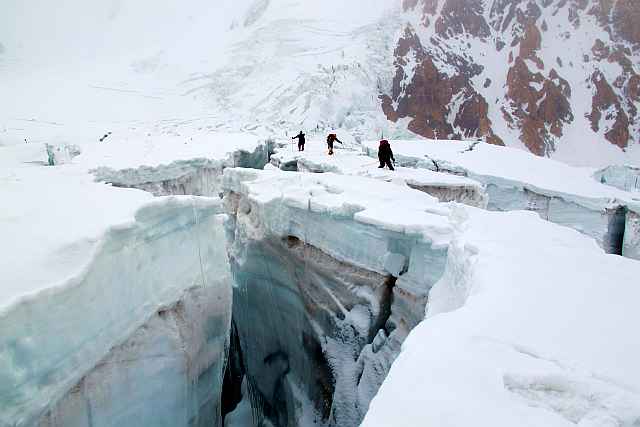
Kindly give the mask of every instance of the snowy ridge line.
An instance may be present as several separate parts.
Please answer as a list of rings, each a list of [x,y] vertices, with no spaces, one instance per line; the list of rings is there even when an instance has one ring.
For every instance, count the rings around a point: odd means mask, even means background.
[[[640,373],[636,365],[640,347],[629,328],[640,317],[632,302],[640,293],[635,280],[640,272],[640,264],[633,260],[603,254],[589,238],[569,229],[541,220],[530,212],[491,212],[465,207],[467,218],[451,245],[444,275],[431,289],[425,320],[411,332],[364,420],[363,427],[392,426],[401,411],[403,425],[412,427],[426,424],[459,426],[478,425],[518,425],[524,420],[531,424],[554,427],[634,425],[640,418]],[[598,291],[607,286],[607,298],[603,299]],[[413,386],[429,384],[417,394]],[[544,315],[537,315],[539,307],[544,307]]]
[[[143,164],[123,169],[116,169],[112,167],[102,166],[90,170],[89,172],[95,175],[96,181],[108,183],[118,187],[135,188],[150,192],[156,196],[177,195],[175,194],[217,197],[221,191],[221,179],[223,169],[231,167],[243,167],[261,169],[267,164],[269,155],[272,149],[273,142],[269,140],[261,140],[252,150],[243,148],[227,153],[225,157],[221,159],[209,157],[196,157],[174,161],[166,164],[161,163],[154,166],[149,166]]]
[[[437,167],[441,171],[467,177],[481,182],[486,185],[493,183],[528,190],[551,197],[558,197],[595,209],[600,209],[604,207],[613,207],[627,203],[635,197],[632,193],[605,186],[595,181],[588,173],[589,169],[573,167],[562,163],[562,169],[577,171],[584,170],[578,178],[582,182],[577,182],[573,189],[568,189],[562,180],[554,184],[547,180],[548,185],[536,181],[535,174],[538,170],[544,172],[545,164],[561,164],[556,161],[505,147],[494,147],[487,144],[474,142],[465,147],[461,141],[392,141],[394,147],[414,145],[421,153],[405,153],[400,149],[396,155],[400,162],[410,166],[431,169]],[[455,161],[473,150],[467,150],[473,145],[477,146],[479,150],[491,150],[492,162],[488,162],[491,172],[481,172],[474,169],[473,164],[468,165]],[[509,178],[510,173],[500,174],[500,164],[508,161],[511,153],[516,154],[515,160],[521,160],[523,156],[527,156],[529,161],[526,170],[530,172],[529,178]],[[377,155],[377,142],[368,141],[363,143],[367,154],[372,157]],[[435,145],[445,145],[445,150],[440,151]],[[576,174],[572,172],[571,180],[575,182]],[[446,145],[456,145],[453,149]],[[504,152],[504,156],[500,155],[500,151]],[[434,153],[429,152],[435,147]]]
[[[334,219],[351,219],[362,224],[375,226],[385,230],[423,237],[437,247],[447,246],[451,238],[452,229],[447,218],[450,212],[448,206],[439,204],[436,198],[408,188],[384,183],[384,190],[381,195],[375,192],[381,188],[371,189],[366,185],[371,183],[370,179],[364,177],[352,176],[345,182],[344,175],[329,173],[320,174],[288,173],[277,170],[258,171],[249,169],[225,169],[223,185],[225,190],[242,194],[261,206],[271,206],[275,209],[288,208],[303,210],[313,214],[327,214]],[[407,209],[400,216],[391,204],[400,204]],[[270,224],[277,230],[277,224]]]
[[[223,241],[220,201],[193,197],[172,197],[154,200],[137,210],[133,221],[111,226],[101,236],[90,259],[76,274],[36,292],[4,301],[0,315],[0,376],[4,379],[0,385],[0,425],[22,426],[30,423],[51,404],[60,400],[78,380],[92,369],[112,348],[125,340],[160,308],[177,301],[186,289],[203,285],[198,247],[181,252],[175,248],[194,246],[193,232],[212,232]],[[228,267],[224,262],[217,266],[209,262],[205,268],[209,287],[229,286]],[[215,248],[216,243],[207,243],[204,249],[211,259],[224,259],[224,248]],[[80,326],[77,319],[83,319]]]
[[[482,208],[487,207],[487,197],[484,186],[478,181],[465,177],[424,169],[397,167],[395,171],[389,171],[378,168],[379,162],[366,155],[363,151],[361,146],[356,146],[352,149],[337,150],[334,156],[328,156],[324,153],[318,151],[317,147],[301,152],[290,152],[282,147],[271,156],[271,165],[285,171],[296,171],[318,173],[333,172],[338,174],[368,177],[388,182],[393,182],[399,185],[405,184],[412,188],[432,195],[442,202],[454,201]]]
[[[458,141],[439,141],[425,142],[395,141],[393,144],[399,164],[419,168],[434,169],[475,179],[485,185],[488,196],[488,209],[497,211],[530,210],[538,213],[542,218],[577,230],[594,238],[607,253],[624,255],[624,242],[626,206],[636,198],[636,194],[605,185],[594,179],[592,169],[573,167],[517,150],[483,143],[474,143],[470,146]],[[375,141],[364,142],[365,148],[371,157],[377,154]]]

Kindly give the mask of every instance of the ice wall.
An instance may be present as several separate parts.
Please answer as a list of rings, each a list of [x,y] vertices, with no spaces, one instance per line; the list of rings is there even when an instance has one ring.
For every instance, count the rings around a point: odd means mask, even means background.
[[[329,156],[322,150],[318,149],[319,142],[315,141],[305,152],[289,152],[286,146],[276,148],[275,154],[271,156],[271,164],[282,171],[296,171],[314,173],[322,173],[331,172],[346,175],[353,175],[374,178],[378,180],[403,184],[436,197],[440,202],[449,202],[454,201],[472,206],[486,208],[488,198],[483,185],[479,182],[465,177],[436,172],[426,169],[398,167],[393,171],[378,168],[378,162],[374,161],[359,150],[336,150],[335,156]]]
[[[217,197],[222,193],[221,182],[223,170],[228,167],[239,167],[261,169],[268,163],[273,144],[272,140],[263,140],[252,151],[246,150],[235,150],[220,159],[215,158],[215,153],[211,153],[210,157],[188,159],[175,161],[165,165],[151,166],[140,166],[124,169],[115,169],[111,167],[99,167],[93,170],[97,181],[110,183],[117,187],[136,188],[149,192],[156,196],[177,195],[189,195]]]
[[[230,169],[224,172],[225,201],[229,215],[229,253],[234,280],[234,321],[237,326],[249,396],[256,425],[265,420],[277,426],[326,425],[346,427],[358,425],[389,369],[410,329],[423,319],[429,289],[442,276],[446,263],[450,231],[445,211],[424,216],[438,224],[426,229],[414,228],[402,222],[385,222],[377,209],[384,205],[381,200],[356,199],[355,192],[367,180],[352,177],[353,187],[338,185],[345,178],[329,174],[315,175]],[[424,194],[383,182],[367,188],[369,192],[386,195],[398,192],[426,210],[435,207],[434,199]],[[405,206],[408,219],[415,206]]]
[[[640,260],[640,204],[633,204],[628,207],[626,218],[625,233],[622,252],[625,257]]]
[[[624,205],[601,200],[581,200],[566,196],[553,195],[537,189],[531,189],[523,184],[513,183],[490,177],[485,177],[487,192],[489,198],[488,209],[498,211],[527,210],[535,212],[543,219],[572,228],[594,238],[599,245],[608,253],[621,255],[622,251],[622,243],[624,234],[625,212]]]
[[[503,147],[490,147],[486,144],[440,141],[436,144],[427,142],[394,142],[397,164],[407,167],[430,170],[468,177],[485,185],[488,201],[487,209],[496,211],[529,210],[535,212],[546,220],[575,229],[595,239],[607,253],[621,254],[625,225],[625,206],[633,195],[597,184],[586,172],[548,159],[544,159]],[[372,157],[377,155],[375,143],[365,143],[365,151]]]
[[[615,166],[610,166],[597,171],[594,175],[594,179],[602,183],[625,191],[636,192],[640,192],[640,168],[629,166],[613,165]]]
[[[0,314],[0,426],[113,425],[116,421],[109,416],[125,406],[129,408],[116,420],[122,426],[158,425],[190,425],[212,411],[210,393],[216,393],[222,370],[219,362],[230,321],[230,307],[223,302],[230,299],[230,276],[225,247],[220,202],[209,199],[185,197],[160,199],[139,210],[133,223],[112,228],[106,233],[91,260],[78,275],[43,292],[23,299]],[[191,330],[192,335],[167,335],[162,332],[172,330],[176,333],[189,330],[184,324],[177,325],[178,321],[192,319],[205,324]],[[183,347],[199,337],[207,338],[199,345],[187,350]],[[174,409],[173,424],[164,424],[164,416]],[[156,406],[146,407],[151,401],[154,396],[161,397]],[[193,302],[194,295],[205,295],[204,301]],[[185,318],[180,320],[180,304],[184,308]],[[166,375],[172,364],[176,369],[172,375]],[[170,397],[171,391],[179,388],[183,391]],[[203,317],[202,309],[206,307],[213,308]],[[135,372],[135,367],[143,367],[143,372]]]
[[[198,286],[187,290],[177,302],[162,307],[142,326],[122,344],[116,346],[60,400],[51,407],[36,423],[37,427],[110,426],[117,420],[118,425],[131,426],[149,425],[172,427],[176,426],[211,427],[220,425],[220,398],[225,362],[231,300],[230,289]]]

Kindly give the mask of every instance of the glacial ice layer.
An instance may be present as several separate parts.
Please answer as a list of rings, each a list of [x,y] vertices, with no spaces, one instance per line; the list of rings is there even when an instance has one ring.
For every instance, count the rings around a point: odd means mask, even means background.
[[[426,169],[410,168],[399,166],[394,171],[390,171],[378,168],[378,162],[374,161],[360,150],[349,149],[343,150],[337,150],[335,156],[327,156],[325,152],[318,150],[316,143],[303,152],[289,152],[286,146],[275,148],[275,154],[271,156],[271,165],[284,171],[296,171],[314,173],[322,173],[331,172],[346,175],[353,175],[367,177],[389,182],[403,183],[410,187],[434,196],[441,202],[449,202],[454,201],[476,207],[487,208],[487,197],[484,186],[480,182],[466,177],[436,172]]]
[[[268,162],[274,143],[270,140],[263,140],[250,148],[233,150],[219,159],[211,153],[205,157],[189,158],[155,166],[137,165],[133,167],[123,169],[106,166],[97,167],[93,171],[97,181],[109,183],[116,187],[135,188],[149,192],[156,196],[179,195],[188,195],[216,197],[222,194],[221,182],[223,170],[230,167],[240,167],[262,169]]]
[[[528,210],[536,213],[543,219],[572,228],[591,237],[608,253],[622,255],[627,207],[636,195],[599,182],[591,176],[588,170],[569,166],[549,159],[541,158],[527,153],[483,143],[466,143],[458,141],[417,142],[393,141],[397,163],[404,166],[441,172],[468,177],[485,185],[488,201],[487,209],[497,211]],[[377,153],[376,142],[365,142],[365,149],[370,156],[374,157]],[[612,176],[610,171],[602,176]]]
[[[133,223],[115,227],[107,231],[92,258],[79,274],[58,286],[29,297],[0,313],[0,425],[53,427],[114,425],[138,427],[142,421],[149,426],[193,426],[216,420],[210,415],[217,413],[231,314],[231,288],[220,200],[189,197],[159,199],[139,209]]]
[[[344,177],[332,173],[316,174],[228,169],[224,176],[225,202],[229,215],[229,255],[234,282],[233,316],[241,349],[243,372],[255,421],[284,426],[318,424],[347,427],[359,425],[409,331],[423,319],[429,290],[443,274],[453,229],[448,218],[451,212],[431,196],[386,182],[371,187],[370,179],[354,177],[345,182]]]

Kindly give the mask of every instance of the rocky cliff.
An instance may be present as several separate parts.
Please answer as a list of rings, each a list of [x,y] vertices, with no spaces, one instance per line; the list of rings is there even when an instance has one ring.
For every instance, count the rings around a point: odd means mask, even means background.
[[[637,72],[640,55],[640,1],[626,0],[404,0],[402,5],[406,18],[395,49],[395,75],[391,89],[381,97],[382,108],[389,120],[409,119],[409,130],[429,138],[448,139],[484,138],[491,143],[514,145],[520,140],[525,148],[538,155],[557,155],[569,159],[581,150],[594,150],[593,143],[598,145],[597,151],[628,150],[640,142],[640,77]]]

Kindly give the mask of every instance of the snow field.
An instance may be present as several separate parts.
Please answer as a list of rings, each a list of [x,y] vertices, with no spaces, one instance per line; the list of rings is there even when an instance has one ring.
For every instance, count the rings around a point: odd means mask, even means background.
[[[486,186],[489,209],[502,211],[519,210],[529,210],[537,212],[543,219],[573,228],[593,238],[609,253],[621,254],[625,230],[625,207],[638,198],[637,193],[625,191],[603,184],[593,178],[594,169],[574,167],[549,159],[537,157],[523,151],[494,146],[489,144],[452,141],[425,142],[393,141],[398,163],[402,165],[439,171],[460,175],[479,181]],[[363,143],[370,156],[377,156],[377,142],[371,141]]]
[[[320,141],[310,141],[303,152],[286,150],[289,147],[280,147],[271,158],[271,163],[283,170],[293,170],[318,173],[331,172],[346,175],[353,175],[369,177],[389,182],[393,181],[400,185],[404,184],[437,197],[441,202],[456,201],[479,207],[486,207],[487,199],[483,185],[477,181],[464,177],[435,172],[425,169],[398,167],[393,171],[378,168],[379,164],[377,160],[372,159],[363,153],[361,145],[354,145],[343,150],[337,149],[334,156],[328,156],[323,148],[325,144]]]
[[[523,212],[494,213],[468,208],[469,216],[461,240],[474,254],[466,265],[459,262],[447,267],[444,278],[432,288],[425,321],[411,332],[379,393],[373,402],[362,426],[385,426],[394,423],[410,426],[430,424],[458,426],[477,425],[613,426],[634,425],[640,415],[639,396],[640,372],[635,365],[640,349],[633,337],[632,326],[639,320],[637,311],[629,301],[638,297],[637,279],[640,267],[637,261],[603,254],[592,240],[573,231],[538,219],[534,214]]]

